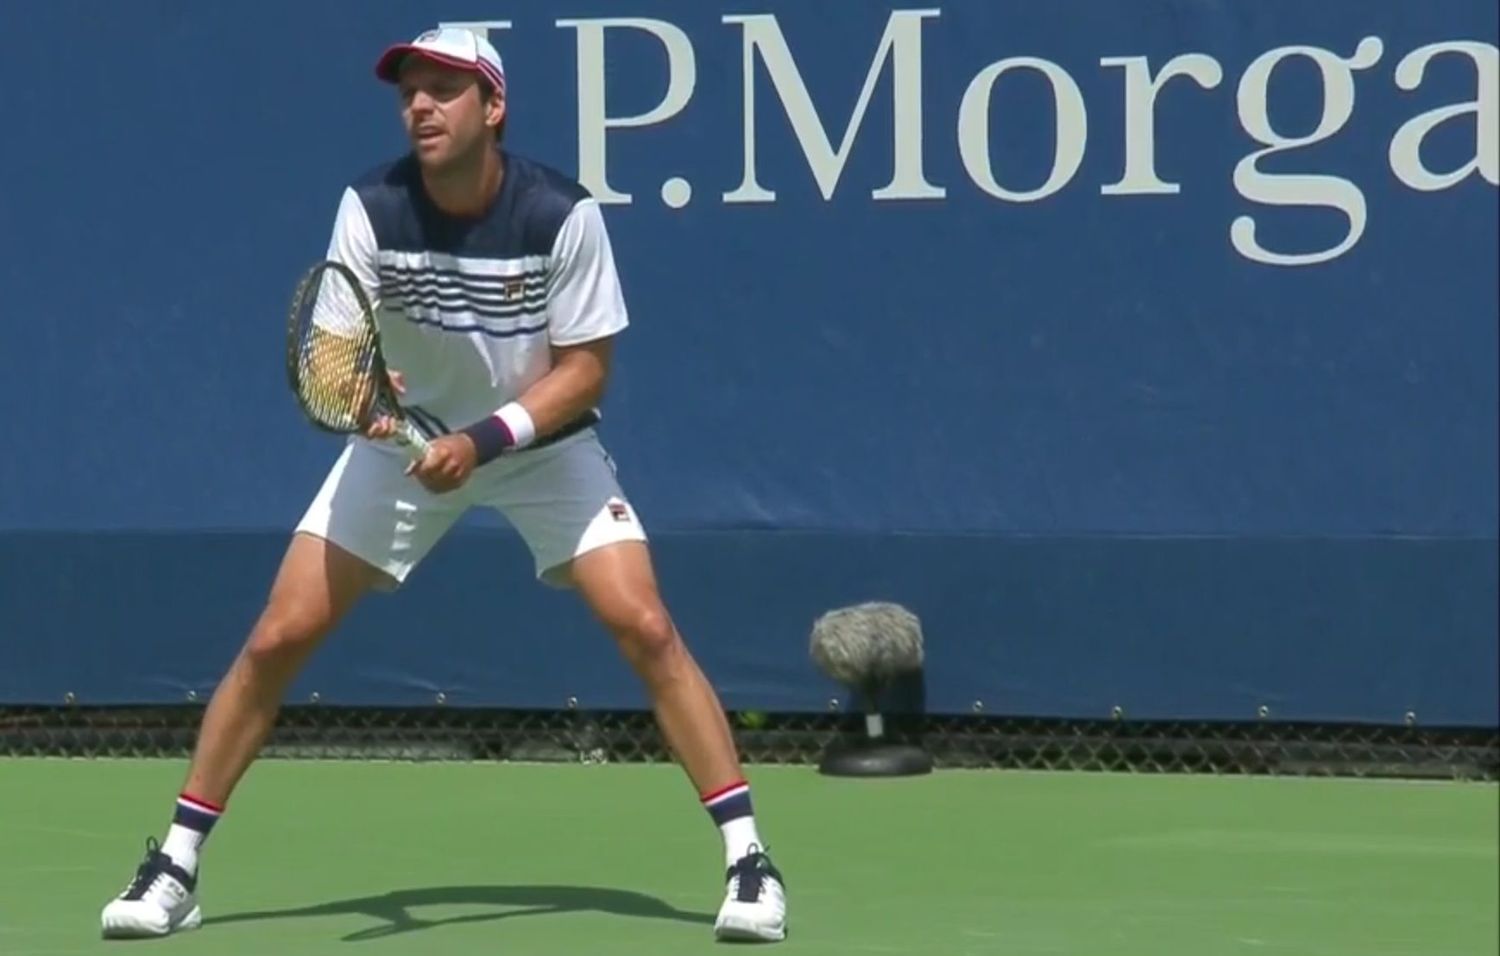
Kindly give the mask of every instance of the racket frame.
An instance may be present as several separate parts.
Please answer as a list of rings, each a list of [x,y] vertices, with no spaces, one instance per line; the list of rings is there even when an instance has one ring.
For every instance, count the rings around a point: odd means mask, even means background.
[[[416,461],[422,460],[429,446],[428,438],[408,418],[391,383],[372,303],[354,272],[345,264],[332,260],[321,260],[308,268],[299,281],[294,294],[288,323],[286,368],[289,385],[306,418],[317,428],[335,434],[362,434],[381,413],[395,420],[395,430],[390,439]],[[361,419],[353,429],[338,428],[319,418],[309,407],[301,386],[302,339],[299,319],[306,299],[325,272],[334,271],[347,283],[355,298],[362,321],[366,323],[373,340],[372,370],[376,395],[369,404],[370,414]]]

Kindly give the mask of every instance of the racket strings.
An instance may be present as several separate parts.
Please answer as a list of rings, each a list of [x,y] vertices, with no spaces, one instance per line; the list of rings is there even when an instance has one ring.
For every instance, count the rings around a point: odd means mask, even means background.
[[[373,389],[368,386],[371,376],[372,350],[367,343],[318,332],[315,328],[302,354],[301,371],[304,397],[314,414],[332,427],[351,429],[358,428],[369,410],[367,406],[373,397]]]
[[[299,332],[294,376],[298,395],[307,413],[316,421],[332,429],[345,432],[361,430],[373,417],[379,390],[378,348],[373,322],[358,297],[337,271],[324,271],[312,279],[299,298],[297,324]]]

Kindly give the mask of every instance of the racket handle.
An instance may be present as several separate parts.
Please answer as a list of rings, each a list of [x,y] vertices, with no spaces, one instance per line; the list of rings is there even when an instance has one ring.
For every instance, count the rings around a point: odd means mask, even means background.
[[[404,448],[413,461],[419,461],[424,457],[429,445],[428,439],[408,420],[400,419],[396,430],[393,436],[393,440]]]

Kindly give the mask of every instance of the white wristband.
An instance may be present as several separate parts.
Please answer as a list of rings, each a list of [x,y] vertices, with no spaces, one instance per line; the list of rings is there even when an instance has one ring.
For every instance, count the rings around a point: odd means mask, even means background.
[[[518,402],[510,402],[498,410],[495,414],[508,428],[514,440],[514,447],[519,449],[529,446],[535,439],[535,424],[527,410]]]

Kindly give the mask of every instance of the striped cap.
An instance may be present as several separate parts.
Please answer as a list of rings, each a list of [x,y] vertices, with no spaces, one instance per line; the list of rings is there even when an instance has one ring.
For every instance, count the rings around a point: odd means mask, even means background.
[[[426,31],[410,42],[394,45],[383,53],[375,67],[376,76],[385,82],[396,82],[401,62],[409,55],[417,55],[446,66],[473,72],[481,76],[503,94],[506,86],[502,59],[492,44],[485,38],[467,29],[454,27]]]

